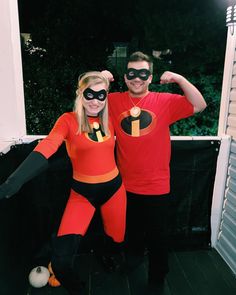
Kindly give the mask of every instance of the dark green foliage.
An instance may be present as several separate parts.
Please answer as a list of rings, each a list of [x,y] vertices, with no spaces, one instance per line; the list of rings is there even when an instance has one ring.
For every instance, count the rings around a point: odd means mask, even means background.
[[[99,20],[95,5],[91,6],[91,1],[85,1],[81,3],[75,1],[70,1],[65,5],[63,1],[48,1],[39,17],[31,19],[30,26],[30,31],[33,42],[22,46],[24,83],[27,125],[28,134],[47,134],[57,119],[63,112],[72,110],[75,97],[75,92],[79,75],[84,72],[90,70],[100,70],[105,68],[107,56],[113,51],[112,43],[108,39],[106,31],[106,23]],[[90,6],[95,8],[90,10]]]
[[[162,86],[158,84],[160,76],[165,70],[174,71],[184,76],[198,87],[207,101],[208,106],[205,111],[190,118],[178,122],[171,127],[171,134],[176,135],[216,135],[217,131],[226,41],[225,8],[218,6],[216,0],[187,0],[160,1],[149,0],[148,2],[136,0],[114,2],[106,0],[99,2],[89,0],[85,1],[73,0],[69,1],[57,0],[41,1],[36,5],[39,13],[32,14],[28,26],[29,31],[32,37],[32,44],[22,47],[23,65],[28,134],[47,134],[59,115],[66,111],[72,110],[74,101],[78,77],[82,73],[89,70],[100,70],[107,67],[114,73],[116,82],[111,85],[111,91],[125,89],[123,78],[123,73],[119,73],[111,64],[107,64],[107,57],[113,52],[113,42],[127,42],[128,46],[128,54],[136,50],[141,50],[151,55],[153,50],[160,50],[171,49],[171,54],[161,56],[161,59],[155,59],[154,74],[154,82],[151,86],[151,90],[177,92],[181,93],[179,88],[174,85]],[[22,28],[26,33],[23,10],[27,10],[26,0],[19,1]]]
[[[223,69],[217,69],[217,65],[215,65],[215,71],[212,72],[215,74],[210,74],[207,70],[206,65],[200,67],[195,71],[191,69],[186,69],[185,72],[180,72],[199,89],[203,95],[207,103],[207,107],[202,113],[198,113],[191,117],[177,122],[171,126],[171,134],[174,135],[197,136],[201,135],[204,136],[217,135],[218,123],[219,112],[220,108],[220,101],[222,81]],[[154,76],[154,83],[152,84],[150,89],[155,91],[162,92],[169,92],[182,94],[181,90],[174,84],[164,85],[157,84],[159,83],[160,74],[166,70],[177,71],[174,67],[174,65],[167,65],[164,61],[159,61],[156,66],[158,74]]]
[[[227,33],[225,25],[225,11],[223,7],[219,7],[216,1],[199,1],[189,0],[157,1],[151,0],[148,7],[146,2],[137,0],[131,19],[129,27],[133,33],[133,37],[131,46],[132,50],[143,50],[151,55],[152,50],[163,50],[170,49],[172,53],[168,55],[163,55],[161,60],[155,60],[154,73],[154,83],[150,89],[157,91],[174,92],[181,93],[179,89],[174,85],[162,86],[157,84],[161,75],[166,69],[180,74],[184,76],[196,86],[202,93],[206,101],[208,106],[205,111],[188,119],[182,120],[171,126],[171,131],[172,135],[217,135],[218,121],[219,114],[225,50]]]

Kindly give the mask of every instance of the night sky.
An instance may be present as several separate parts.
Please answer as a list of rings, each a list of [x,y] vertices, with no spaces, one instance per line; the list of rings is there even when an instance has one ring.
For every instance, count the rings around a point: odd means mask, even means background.
[[[107,25],[112,27],[110,34],[116,39],[122,39],[122,34],[126,38],[125,24],[119,23],[120,15],[129,17],[133,12],[134,8],[138,5],[138,0],[127,0],[111,1],[105,0],[97,1],[87,0],[88,5],[87,14],[87,22],[96,24],[97,20],[106,22],[107,20]],[[180,1],[172,0],[167,1],[165,0],[145,0],[144,10],[150,10],[150,13],[157,5],[161,16],[164,13],[161,8],[165,3],[169,3],[169,9],[173,11],[180,11],[198,5],[199,13],[201,15],[201,5],[203,10],[206,3],[210,3],[210,7],[208,10],[209,15],[214,14],[217,10],[220,14],[225,15],[227,6],[236,1],[230,0],[184,0]],[[35,1],[29,0],[18,0],[20,27],[21,32],[30,32],[31,28],[32,22],[41,18],[46,14],[48,2],[55,3],[55,9],[59,6],[67,6],[69,1],[63,0],[39,0]],[[85,2],[81,0],[74,1],[75,5],[80,5]],[[97,14],[96,19],[90,15],[94,13],[94,9]],[[142,19],[142,13],[138,16]],[[101,18],[100,20],[99,19],[99,13]],[[86,23],[84,23],[85,27]]]

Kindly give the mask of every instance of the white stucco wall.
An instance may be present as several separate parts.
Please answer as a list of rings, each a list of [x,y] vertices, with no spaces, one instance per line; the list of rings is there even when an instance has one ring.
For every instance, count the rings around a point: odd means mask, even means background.
[[[0,47],[0,87],[1,91],[0,100],[0,147],[5,146],[7,142],[23,136],[26,134],[24,99],[23,87],[22,66],[21,58],[20,37],[17,0],[0,0],[0,34],[1,38]]]

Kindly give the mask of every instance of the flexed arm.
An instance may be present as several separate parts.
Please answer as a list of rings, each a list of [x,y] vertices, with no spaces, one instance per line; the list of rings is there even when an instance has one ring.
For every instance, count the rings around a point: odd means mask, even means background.
[[[113,74],[109,71],[108,70],[104,70],[100,72],[102,73],[101,74],[106,78],[110,81],[108,82],[113,82],[114,80]]]
[[[169,71],[165,71],[162,75],[160,79],[160,84],[177,83],[184,93],[185,96],[193,106],[194,108],[194,113],[196,113],[202,111],[206,108],[207,105],[202,95],[198,89],[184,77],[178,74]]]

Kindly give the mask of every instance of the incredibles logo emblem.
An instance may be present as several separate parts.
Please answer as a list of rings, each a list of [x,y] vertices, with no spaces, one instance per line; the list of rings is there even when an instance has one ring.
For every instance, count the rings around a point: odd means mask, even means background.
[[[153,112],[143,109],[142,109],[139,115],[134,117],[135,116],[131,116],[130,111],[127,111],[121,114],[119,119],[121,128],[126,134],[131,136],[133,137],[137,137],[145,135],[151,132],[154,128],[156,124],[156,116]]]
[[[93,131],[92,133],[87,133],[86,135],[90,140],[98,142],[102,142],[108,139],[111,136],[106,136],[104,132],[103,132],[99,123],[95,122],[93,122],[91,126]]]

